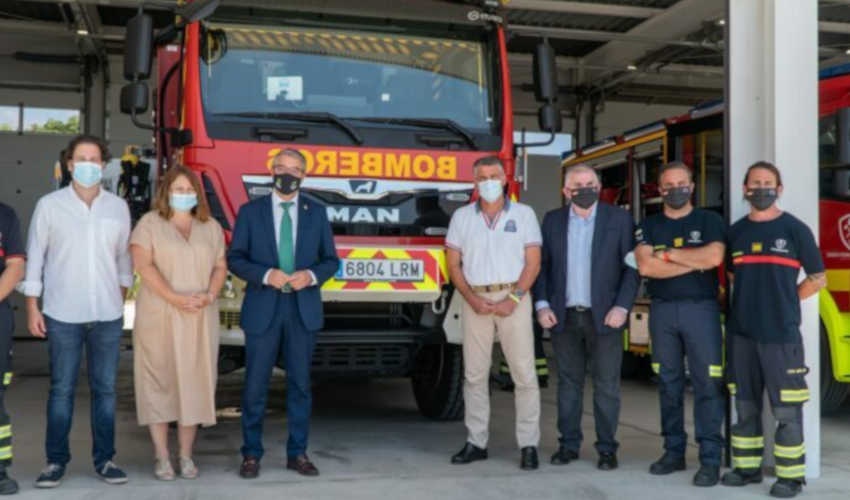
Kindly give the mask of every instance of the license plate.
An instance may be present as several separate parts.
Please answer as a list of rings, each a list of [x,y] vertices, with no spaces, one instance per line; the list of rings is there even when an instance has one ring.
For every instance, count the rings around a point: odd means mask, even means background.
[[[335,277],[340,280],[353,281],[405,281],[416,282],[424,280],[424,262],[420,260],[359,259],[341,259],[340,267]]]

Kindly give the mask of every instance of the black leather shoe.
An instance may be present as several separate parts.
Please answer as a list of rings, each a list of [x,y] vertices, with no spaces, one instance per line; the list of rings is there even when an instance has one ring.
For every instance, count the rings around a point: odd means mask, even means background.
[[[5,469],[0,472],[0,495],[11,495],[15,494],[19,491],[19,487],[17,482],[13,479],[7,476]]]
[[[539,465],[539,461],[538,457],[537,448],[532,446],[528,446],[521,449],[521,457],[520,468],[523,470],[534,470],[538,469]]]
[[[615,453],[600,453],[599,459],[597,467],[601,470],[613,470],[618,468],[618,462]]]
[[[676,455],[666,451],[663,456],[651,465],[649,470],[650,474],[657,475],[666,475],[678,471],[686,470],[686,462],[684,456]]]
[[[578,454],[576,451],[567,449],[562,446],[553,454],[549,462],[554,465],[567,465],[572,461],[578,459]]]
[[[779,478],[773,485],[770,490],[770,495],[779,498],[792,498],[802,491],[803,481],[793,479]]]
[[[287,469],[295,471],[303,476],[314,477],[319,475],[319,472],[317,468],[309,459],[306,454],[301,454],[292,459],[288,459],[286,467]]]
[[[719,473],[719,467],[710,465],[702,465],[694,476],[693,481],[693,485],[700,487],[711,487],[716,485],[719,481],[720,474]]]
[[[744,486],[748,484],[757,484],[762,482],[763,480],[761,469],[757,469],[754,471],[746,471],[736,468],[731,471],[724,474],[721,479],[721,483],[726,486],[731,486],[735,487]]]
[[[240,467],[239,474],[242,478],[247,479],[253,479],[258,477],[260,469],[259,459],[255,457],[251,456],[244,456],[243,461]]]
[[[452,457],[451,462],[453,464],[468,464],[475,461],[488,459],[487,450],[478,447],[468,442],[467,442],[463,448],[456,454]]]

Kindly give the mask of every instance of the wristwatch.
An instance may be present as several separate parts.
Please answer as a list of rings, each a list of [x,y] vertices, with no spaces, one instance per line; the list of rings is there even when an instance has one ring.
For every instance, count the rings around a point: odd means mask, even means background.
[[[522,298],[526,293],[526,291],[521,289],[517,288],[508,295],[509,298],[518,304],[521,302]]]

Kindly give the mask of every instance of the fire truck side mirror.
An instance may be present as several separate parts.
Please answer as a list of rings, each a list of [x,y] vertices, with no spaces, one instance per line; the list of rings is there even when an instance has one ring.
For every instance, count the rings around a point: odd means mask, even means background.
[[[148,79],[151,72],[153,40],[153,21],[151,16],[140,11],[129,20],[126,28],[124,62],[124,76],[126,80],[133,82]]]
[[[556,101],[558,92],[557,75],[554,49],[553,49],[546,38],[536,46],[533,58],[533,70],[535,99],[539,102],[550,103]]]
[[[560,115],[560,111],[557,105],[553,103],[548,103],[540,107],[538,114],[538,120],[539,128],[543,131],[552,133],[552,134],[561,132],[562,128],[562,120]]]
[[[148,98],[149,90],[147,84],[143,82],[137,82],[123,86],[121,90],[120,99],[120,108],[122,113],[129,114],[138,114],[146,112],[148,108]]]

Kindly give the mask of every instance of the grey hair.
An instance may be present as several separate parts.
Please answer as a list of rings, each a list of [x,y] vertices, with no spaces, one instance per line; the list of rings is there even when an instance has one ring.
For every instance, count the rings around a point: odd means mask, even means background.
[[[505,173],[503,164],[499,158],[495,156],[488,156],[480,158],[473,163],[473,173],[477,173],[478,167],[483,166],[497,166],[503,175]]]
[[[291,148],[286,148],[277,153],[272,159],[271,165],[274,166],[274,163],[278,158],[287,157],[293,158],[299,162],[303,171],[306,171],[307,162],[305,157],[302,153],[295,149]]]
[[[593,173],[596,178],[597,182],[601,185],[601,180],[597,171],[593,168],[588,165],[583,163],[579,163],[571,166],[566,169],[564,175],[564,186],[566,187],[567,184],[571,175],[576,172],[584,171]]]

